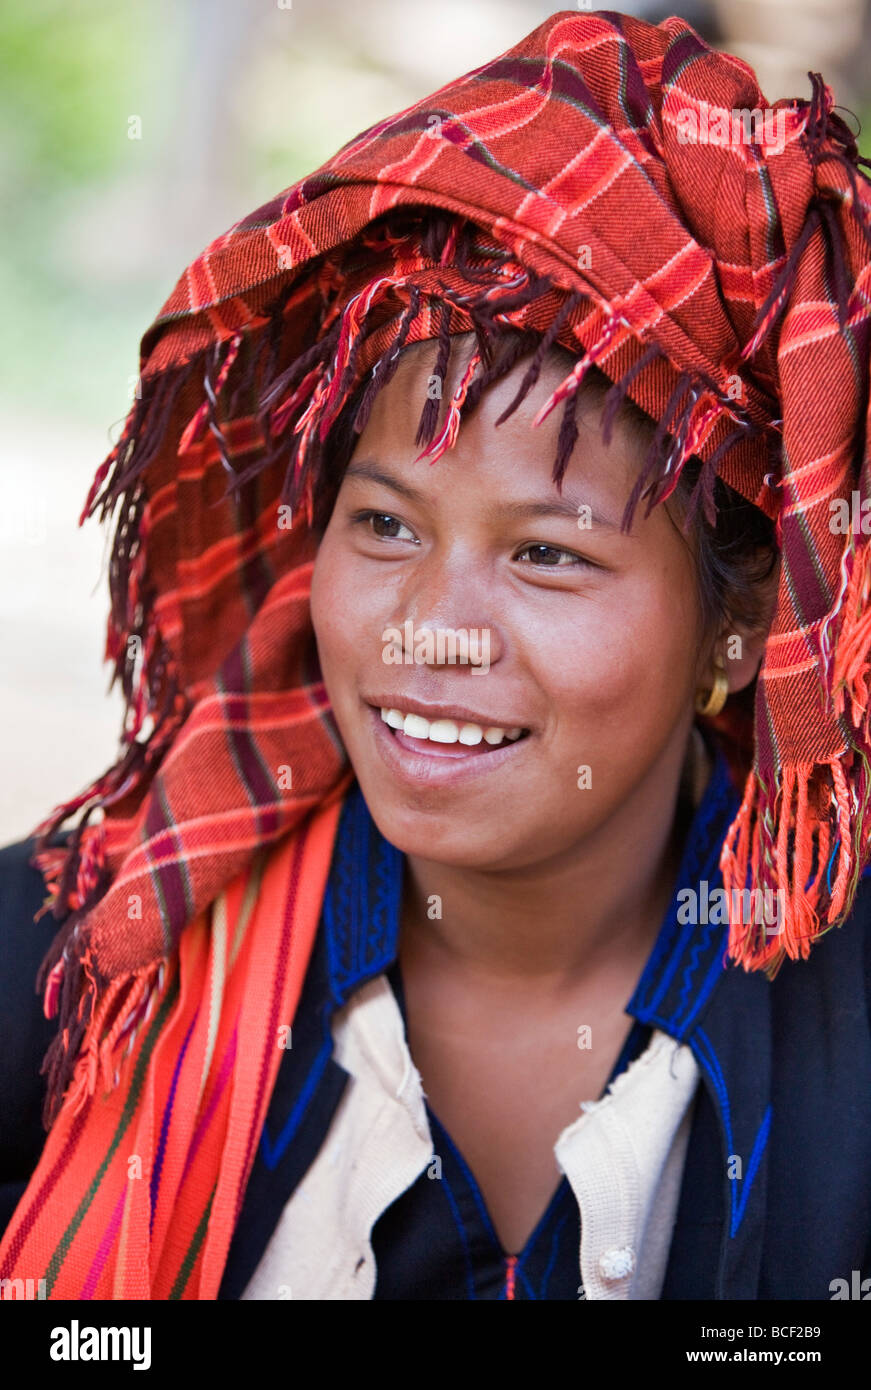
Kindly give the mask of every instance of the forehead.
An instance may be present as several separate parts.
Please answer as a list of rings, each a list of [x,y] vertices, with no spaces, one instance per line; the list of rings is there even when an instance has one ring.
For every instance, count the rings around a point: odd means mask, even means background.
[[[574,359],[566,350],[552,351],[542,359],[539,374],[516,409],[501,424],[495,424],[520,390],[532,359],[532,347],[503,376],[488,385],[472,414],[462,419],[454,445],[429,470],[424,459],[411,471],[428,487],[438,471],[453,460],[473,464],[480,478],[490,471],[501,488],[511,489],[533,480],[536,490],[559,494],[551,476],[564,415],[564,403],[560,401],[536,427],[533,422],[540,409],[571,370]],[[354,452],[398,465],[410,465],[425,446],[414,443],[421,412],[428,397],[441,400],[436,437],[445,424],[448,402],[460,384],[478,343],[474,332],[452,337],[450,357],[443,381],[436,373],[439,343],[434,339],[423,340],[404,349],[393,377],[376,396],[372,411]],[[622,508],[637,474],[643,451],[637,434],[617,418],[608,447],[601,438],[601,415],[604,392],[585,383],[578,389],[575,416],[578,434],[564,480],[592,488]]]

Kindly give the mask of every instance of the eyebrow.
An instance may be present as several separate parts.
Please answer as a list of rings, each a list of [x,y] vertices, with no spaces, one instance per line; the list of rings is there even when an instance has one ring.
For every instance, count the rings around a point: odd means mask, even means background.
[[[590,506],[590,519],[596,527],[616,533],[620,533],[620,525],[600,514],[588,503],[584,503],[564,494],[557,498],[543,500],[538,498],[497,504],[497,509],[511,517],[541,517],[554,516],[570,518],[576,521],[581,505]],[[399,480],[370,459],[353,460],[348,466],[344,475],[364,478],[383,485],[412,502],[423,505],[426,500],[422,493],[407,483]]]

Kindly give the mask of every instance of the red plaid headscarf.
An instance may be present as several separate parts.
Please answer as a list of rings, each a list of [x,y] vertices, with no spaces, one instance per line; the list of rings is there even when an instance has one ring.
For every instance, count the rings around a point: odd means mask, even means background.
[[[725,887],[784,890],[783,934],[733,920],[729,953],[748,968],[774,969],[848,915],[869,851],[869,544],[865,534],[833,528],[831,503],[870,498],[868,430],[871,188],[852,136],[820,75],[811,73],[811,98],[766,103],[747,64],[711,49],[677,17],[655,27],[615,13],[559,12],[506,53],[359,135],[319,169],[234,226],[191,264],[142,341],[140,390],[118,443],[98,471],[82,516],[118,509],[107,647],[128,703],[120,762],[40,825],[40,859],[62,927],[43,971],[47,1008],[62,1015],[48,1077],[54,1103],[67,1089],[78,1056],[75,1092],[94,1092],[99,1057],[108,1078],[117,1049],[179,947],[182,931],[263,848],[275,845],[348,787],[352,773],[329,711],[312,640],[307,597],[316,542],[311,513],[331,446],[350,425],[345,407],[369,376],[357,428],[405,343],[438,336],[442,372],[452,334],[476,329],[479,344],[453,401],[426,404],[420,434],[432,459],[450,445],[489,372],[487,324],[529,329],[572,350],[577,365],[540,414],[563,403],[557,477],[571,452],[575,392],[592,362],[644,410],[661,425],[627,510],[666,499],[691,454],[703,461],[697,496],[709,517],[717,474],[774,521],[782,558],[777,604],[757,685],[754,737],[741,807],[721,852]],[[70,847],[51,845],[52,831],[81,808]]]

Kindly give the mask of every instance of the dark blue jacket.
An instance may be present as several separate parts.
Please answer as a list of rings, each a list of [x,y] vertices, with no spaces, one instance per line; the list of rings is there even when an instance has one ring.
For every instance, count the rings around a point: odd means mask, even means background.
[[[739,802],[720,753],[709,784],[690,825],[673,898],[656,943],[626,1013],[690,1045],[701,1069],[702,1083],[695,1109],[662,1299],[830,1299],[832,1280],[871,1275],[871,877],[863,876],[851,918],[814,947],[807,962],[786,962],[774,982],[723,963],[728,928],[708,922],[680,925],[681,889],[720,886],[719,849]],[[281,1211],[322,1144],[349,1076],[332,1057],[331,1017],[354,990],[396,960],[402,855],[379,834],[356,785],[343,806],[320,927],[292,1030],[292,1046],[284,1055],[218,1297],[238,1299],[262,1255]],[[0,992],[5,1035],[0,1053],[0,1228],[8,1221],[42,1149],[40,1059],[51,1038],[54,1025],[44,1020],[31,984],[54,927],[49,918],[31,921],[44,897],[41,875],[28,864],[32,840],[0,849]]]

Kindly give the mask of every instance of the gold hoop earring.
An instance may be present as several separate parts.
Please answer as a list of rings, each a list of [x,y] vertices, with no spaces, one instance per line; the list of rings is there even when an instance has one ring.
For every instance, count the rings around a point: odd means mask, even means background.
[[[728,679],[722,657],[718,655],[715,661],[716,672],[713,686],[709,692],[699,691],[696,696],[695,703],[696,713],[706,717],[711,717],[716,715],[722,710],[729,693]]]

